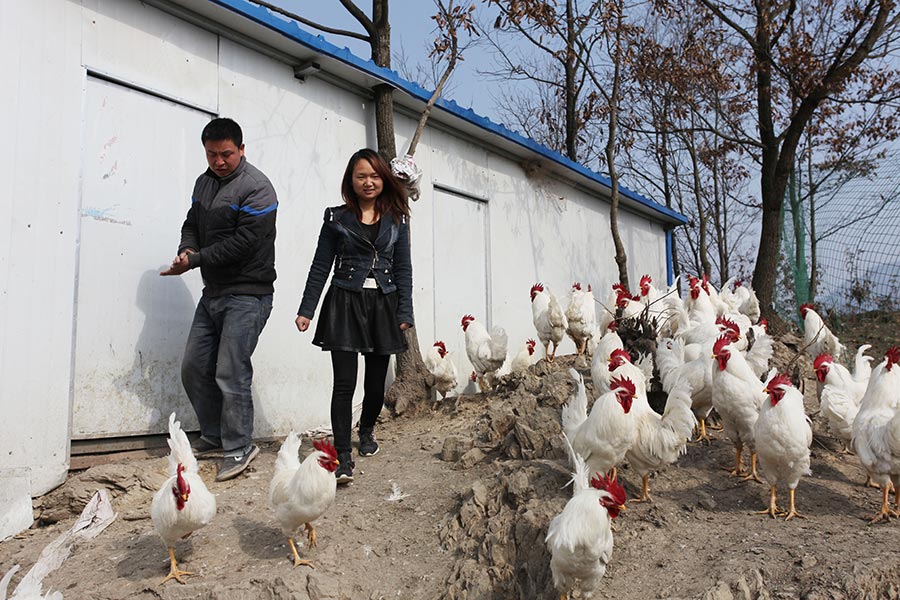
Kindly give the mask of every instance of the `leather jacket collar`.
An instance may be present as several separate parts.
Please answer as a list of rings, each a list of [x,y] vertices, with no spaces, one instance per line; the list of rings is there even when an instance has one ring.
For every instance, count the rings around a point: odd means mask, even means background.
[[[336,211],[336,220],[343,226],[364,239],[367,239],[367,235],[352,209],[344,205],[343,210]],[[395,222],[390,211],[380,216],[378,233],[374,243],[377,249],[384,247],[391,238],[390,231]]]

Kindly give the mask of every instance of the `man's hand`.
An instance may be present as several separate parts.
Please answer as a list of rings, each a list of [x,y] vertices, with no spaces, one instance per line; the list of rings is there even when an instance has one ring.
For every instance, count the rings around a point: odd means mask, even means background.
[[[400,331],[404,331],[410,328],[411,326],[411,324],[404,322],[402,323],[400,323],[399,328],[402,330]]]
[[[295,322],[297,329],[301,332],[307,331],[311,323],[310,319],[302,316],[297,316]]]
[[[160,272],[161,276],[181,275],[190,269],[190,267],[188,255],[195,252],[192,250],[185,250],[174,259],[167,270]]]

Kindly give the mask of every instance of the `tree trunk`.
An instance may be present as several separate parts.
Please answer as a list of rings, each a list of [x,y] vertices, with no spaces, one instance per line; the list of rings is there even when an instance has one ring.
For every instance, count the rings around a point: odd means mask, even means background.
[[[611,201],[610,222],[611,232],[616,252],[615,257],[619,275],[619,281],[626,289],[630,289],[627,267],[627,257],[618,227],[619,186],[615,162],[615,146],[616,142],[620,75],[622,57],[620,48],[622,15],[620,7],[615,35],[615,47],[613,83],[609,103],[609,109],[608,136],[605,153],[611,184]]]
[[[397,414],[417,412],[418,406],[427,406],[431,398],[431,391],[428,385],[430,377],[422,358],[415,327],[411,327],[403,333],[409,348],[404,352],[396,355],[396,377],[385,398],[385,404]],[[393,115],[393,88],[385,83],[374,87],[375,101],[375,120],[378,151],[389,160],[396,157],[396,147]],[[375,34],[371,39],[372,60],[378,66],[391,68],[391,55],[390,26],[388,16],[388,0],[373,0],[373,22]]]
[[[575,23],[575,18],[573,6],[573,0],[566,0],[566,38],[565,81],[565,140],[567,157],[574,162],[578,162],[577,147],[577,135],[579,127],[577,111],[576,76],[577,59],[575,46],[576,42]]]
[[[703,200],[699,175],[699,163],[697,157],[693,130],[688,135],[687,144],[686,144],[691,160],[693,187],[697,205],[699,234],[699,259],[702,273],[698,273],[698,276],[707,275],[711,275],[711,266],[709,262],[708,252],[707,213]]]

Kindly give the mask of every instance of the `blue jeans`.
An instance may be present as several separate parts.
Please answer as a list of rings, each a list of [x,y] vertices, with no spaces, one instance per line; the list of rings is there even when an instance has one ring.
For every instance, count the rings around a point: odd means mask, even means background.
[[[182,383],[198,418],[202,436],[212,443],[220,443],[226,452],[247,447],[252,441],[254,411],[251,390],[253,371],[251,357],[272,309],[272,294],[259,296],[251,295],[230,295],[215,297],[201,297],[196,310],[187,342],[182,365]]]

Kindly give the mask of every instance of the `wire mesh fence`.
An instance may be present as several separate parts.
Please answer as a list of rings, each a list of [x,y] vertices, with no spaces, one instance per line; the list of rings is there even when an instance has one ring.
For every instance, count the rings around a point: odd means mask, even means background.
[[[898,296],[900,289],[900,152],[887,156],[871,175],[850,180],[828,195],[815,201],[815,228],[811,227],[809,202],[785,202],[785,214],[782,240],[783,262],[782,285],[777,300],[778,310],[785,316],[796,317],[798,305],[811,300],[827,312],[853,314],[874,310],[895,310],[900,307]],[[814,269],[815,273],[815,288],[808,286]],[[794,235],[795,227],[804,227],[799,237]]]

